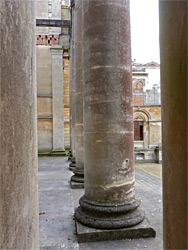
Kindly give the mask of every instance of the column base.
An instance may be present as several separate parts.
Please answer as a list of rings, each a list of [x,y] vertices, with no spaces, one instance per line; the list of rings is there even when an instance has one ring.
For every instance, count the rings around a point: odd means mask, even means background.
[[[73,170],[74,174],[71,178],[71,188],[73,189],[80,188],[84,188],[84,170],[82,170],[75,168],[77,169]]]
[[[69,164],[69,170],[72,171],[76,169],[76,161],[75,157],[71,157],[70,161],[72,162]]]
[[[73,162],[75,161],[75,157],[71,156],[69,158],[68,156],[68,161]]]
[[[73,156],[71,150],[70,150],[68,154],[68,161],[72,161],[71,160]]]
[[[74,171],[76,168],[76,163],[70,163],[69,165],[69,169],[70,171]]]
[[[78,242],[79,243],[94,242],[101,241],[118,240],[133,239],[155,237],[156,233],[154,229],[149,225],[149,221],[145,217],[144,221],[137,225],[128,228],[116,229],[98,229],[89,227],[82,224],[77,221],[76,222],[76,231]]]
[[[87,226],[102,229],[117,229],[129,227],[136,225],[140,223],[144,220],[145,216],[145,212],[138,208],[139,207],[141,202],[133,197],[134,198],[128,199],[126,200],[124,204],[117,204],[97,203],[86,198],[88,197],[82,196],[79,202],[81,206],[76,209],[75,216],[76,220],[81,223]]]
[[[73,170],[74,174],[71,178],[71,181],[82,183],[84,183],[84,170],[82,170],[75,168],[77,169]]]

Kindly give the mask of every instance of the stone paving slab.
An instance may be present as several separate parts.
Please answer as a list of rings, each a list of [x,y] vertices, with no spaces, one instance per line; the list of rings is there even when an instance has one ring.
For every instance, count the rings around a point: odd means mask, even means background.
[[[52,250],[61,249],[65,249],[69,250],[75,249],[79,249],[77,239],[75,235],[75,223],[73,219],[74,209],[72,192],[70,186],[70,181],[71,173],[68,169],[68,163],[66,157],[40,157],[39,160],[39,212],[42,213],[39,217],[40,249],[48,249]]]
[[[144,209],[152,227],[155,229],[157,234],[155,239],[151,238],[145,239],[111,241],[92,242],[88,243],[78,243],[75,233],[75,222],[73,219],[74,210],[78,205],[79,198],[84,194],[84,189],[71,189],[70,184],[70,178],[72,174],[69,170],[69,162],[67,161],[67,157],[41,157],[39,160],[39,212],[44,212],[46,213],[39,216],[40,232],[40,249],[58,249],[73,249],[88,250],[92,249],[105,250],[112,250],[116,249],[121,250],[128,249],[135,250],[139,249],[159,250],[163,250],[162,239],[162,215],[161,180],[148,172],[151,171],[151,167],[147,172],[147,169],[143,170],[136,168],[136,195],[142,199],[142,209]]]
[[[145,212],[148,219],[149,219],[150,225],[156,232],[156,238],[139,239],[125,240],[113,241],[93,242],[83,243],[79,243],[80,250],[100,249],[103,250],[112,250],[116,249],[121,250],[126,250],[124,249],[131,250],[145,249],[154,250],[163,250],[162,217],[162,183],[160,179],[152,175],[141,170],[136,167],[135,169],[136,181],[136,196],[140,198],[142,202],[141,207]],[[84,190],[79,190],[73,189],[74,202],[74,206],[78,208],[79,202],[79,198],[84,194]]]
[[[136,164],[136,168],[143,170],[143,171],[148,173],[162,180],[162,164],[150,163],[145,163],[143,164]]]

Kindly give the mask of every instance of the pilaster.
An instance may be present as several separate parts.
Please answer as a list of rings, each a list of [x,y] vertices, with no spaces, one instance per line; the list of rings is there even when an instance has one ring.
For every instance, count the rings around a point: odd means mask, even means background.
[[[63,51],[62,47],[59,46],[55,47],[55,46],[51,48],[52,62],[52,93],[53,113],[53,151],[64,151],[64,112],[63,91]]]

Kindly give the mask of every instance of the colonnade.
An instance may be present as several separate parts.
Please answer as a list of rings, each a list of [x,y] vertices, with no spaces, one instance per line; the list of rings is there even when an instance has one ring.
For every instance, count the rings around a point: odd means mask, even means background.
[[[74,70],[74,83],[73,83],[75,87],[75,107],[73,107],[75,110],[75,125],[74,123],[75,129],[75,153],[76,165],[74,170],[74,174],[71,178],[72,182],[80,183],[79,184],[84,182],[84,157],[83,134],[83,86],[82,53],[82,2],[80,1],[76,1],[73,10],[74,14],[74,25],[73,32],[72,36],[74,40],[74,60],[73,64]]]
[[[74,72],[75,96],[75,125],[72,124],[71,129],[75,126],[75,148],[76,168],[71,180],[75,182],[79,182],[81,178],[80,172],[84,172],[85,195],[80,200],[80,206],[76,211],[75,216],[77,220],[87,225],[99,228],[121,228],[137,224],[143,221],[145,217],[144,212],[139,209],[140,201],[135,198],[134,152],[133,117],[132,83],[131,60],[130,24],[129,1],[125,0],[114,3],[113,0],[105,1],[85,1],[83,5],[81,1],[75,1],[74,10],[74,26],[72,35],[74,42],[74,62],[73,64]],[[70,94],[73,96],[74,86]]]
[[[98,228],[120,228],[134,225],[140,223],[144,218],[144,212],[139,209],[140,201],[135,198],[134,184],[133,133],[132,102],[131,59],[129,9],[129,0],[124,0],[86,0],[82,6],[80,1],[76,1],[75,10],[78,20],[82,15],[82,21],[73,24],[75,39],[72,45],[71,117],[71,147],[73,156],[79,164],[75,166],[75,177],[84,166],[85,194],[80,200],[80,206],[76,211],[75,216],[77,220],[86,225]],[[0,3],[2,19],[0,64],[1,68],[1,95],[0,110],[1,124],[0,207],[0,249],[38,249],[38,215],[37,150],[35,56],[35,6],[33,0],[21,1],[23,0],[11,1],[2,0]],[[163,169],[164,237],[165,249],[187,249],[187,81],[187,1],[160,1],[160,21],[162,106],[163,116]],[[80,112],[80,98],[83,94],[83,117],[77,116],[75,112]],[[83,138],[84,157],[80,161],[82,153],[77,148],[81,142]],[[83,118],[83,136],[81,130]],[[81,39],[79,31],[83,31]]]

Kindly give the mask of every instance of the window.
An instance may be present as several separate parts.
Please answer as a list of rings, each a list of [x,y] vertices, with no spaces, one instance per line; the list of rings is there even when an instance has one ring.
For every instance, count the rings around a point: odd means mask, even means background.
[[[144,122],[142,121],[134,121],[134,140],[137,141],[143,141],[144,139]]]

